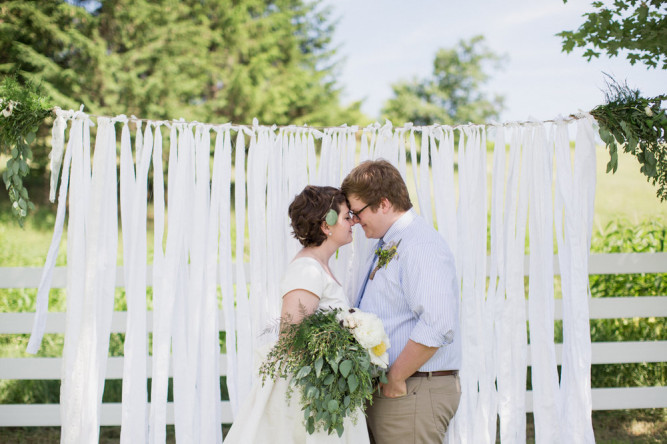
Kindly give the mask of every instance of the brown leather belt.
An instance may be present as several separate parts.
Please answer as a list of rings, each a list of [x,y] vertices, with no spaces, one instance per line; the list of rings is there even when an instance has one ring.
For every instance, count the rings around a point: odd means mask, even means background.
[[[445,370],[447,371],[442,371],[422,372],[418,371],[411,375],[411,377],[420,377],[441,376],[454,376],[458,375],[458,370]]]

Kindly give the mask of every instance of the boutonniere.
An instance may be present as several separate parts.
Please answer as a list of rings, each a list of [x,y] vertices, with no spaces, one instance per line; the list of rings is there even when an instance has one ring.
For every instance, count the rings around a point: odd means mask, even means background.
[[[397,249],[400,244],[401,240],[399,240],[398,243],[393,242],[389,243],[383,248],[378,248],[375,253],[378,257],[378,262],[372,271],[369,277],[371,281],[374,277],[376,272],[380,269],[387,266],[388,264],[393,258],[398,257],[397,253]]]

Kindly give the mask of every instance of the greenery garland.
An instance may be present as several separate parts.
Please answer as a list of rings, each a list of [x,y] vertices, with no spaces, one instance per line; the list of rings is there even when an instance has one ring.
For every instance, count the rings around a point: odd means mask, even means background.
[[[22,227],[29,210],[34,210],[34,205],[30,200],[29,194],[23,183],[23,178],[30,172],[29,162],[32,157],[30,145],[35,139],[38,128],[47,116],[51,114],[52,106],[42,92],[41,87],[28,81],[24,85],[20,84],[15,76],[5,77],[0,85],[0,152],[10,154],[2,177],[12,203],[12,211]]]
[[[647,176],[647,181],[657,186],[657,197],[663,202],[667,197],[667,147],[664,136],[667,132],[667,116],[664,109],[661,109],[661,102],[667,99],[667,95],[662,95],[652,98],[642,98],[639,91],[628,87],[627,83],[620,84],[610,77],[607,85],[609,90],[606,94],[606,104],[598,106],[590,112],[596,119],[600,128],[599,133],[610,154],[610,159],[607,165],[607,173],[611,171],[615,173],[618,166],[618,149],[619,145],[625,152],[635,155],[641,166],[640,172]]]

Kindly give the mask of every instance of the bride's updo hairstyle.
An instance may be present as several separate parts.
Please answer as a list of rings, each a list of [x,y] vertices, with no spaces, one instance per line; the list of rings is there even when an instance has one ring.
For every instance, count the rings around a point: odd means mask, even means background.
[[[296,196],[290,205],[288,211],[294,236],[304,247],[319,246],[325,241],[327,237],[321,230],[321,225],[330,209],[334,210],[340,214],[342,204],[347,202],[344,194],[337,188],[326,186],[319,186],[307,185],[301,193]]]

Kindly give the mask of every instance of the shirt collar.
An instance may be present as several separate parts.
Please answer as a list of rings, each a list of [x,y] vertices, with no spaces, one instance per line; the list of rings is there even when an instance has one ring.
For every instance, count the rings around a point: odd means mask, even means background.
[[[412,208],[407,211],[393,223],[382,238],[385,244],[386,243],[400,240],[404,232],[411,223],[413,222],[417,215],[414,209]]]

